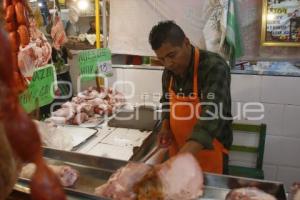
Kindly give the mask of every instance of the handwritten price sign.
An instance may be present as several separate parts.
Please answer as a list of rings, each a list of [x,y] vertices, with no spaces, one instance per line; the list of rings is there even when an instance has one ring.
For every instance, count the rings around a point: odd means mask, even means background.
[[[79,55],[79,60],[78,58],[79,66],[80,70],[81,80],[85,81],[94,80],[96,75],[104,77],[108,77],[112,75],[111,58],[111,53],[109,49],[107,48],[103,48],[101,49],[97,49],[81,51]]]
[[[31,112],[37,108],[42,106],[47,105],[53,101],[54,99],[53,90],[54,92],[54,83],[56,80],[56,76],[55,69],[53,65],[46,65],[46,66],[39,68],[35,71],[31,81],[27,89],[23,93],[19,95],[19,99],[20,103],[26,112]]]

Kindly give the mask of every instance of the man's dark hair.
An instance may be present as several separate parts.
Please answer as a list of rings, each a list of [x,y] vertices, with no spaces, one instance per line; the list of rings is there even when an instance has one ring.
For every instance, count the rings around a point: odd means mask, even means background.
[[[163,43],[168,42],[175,46],[181,46],[186,36],[182,29],[173,21],[163,21],[161,22],[160,22],[152,28],[152,29],[149,36],[149,43],[150,43],[153,50],[156,50],[160,48]]]

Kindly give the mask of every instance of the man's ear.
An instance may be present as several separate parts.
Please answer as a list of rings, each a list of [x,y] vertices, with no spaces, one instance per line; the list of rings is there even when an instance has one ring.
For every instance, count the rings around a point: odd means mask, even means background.
[[[188,38],[186,37],[185,36],[183,43],[184,46],[187,47],[190,45],[190,42]]]

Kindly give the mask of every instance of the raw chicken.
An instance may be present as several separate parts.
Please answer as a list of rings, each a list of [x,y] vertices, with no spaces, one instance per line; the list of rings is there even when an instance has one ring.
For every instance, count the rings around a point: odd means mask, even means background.
[[[88,116],[87,114],[82,112],[83,113],[80,113],[76,114],[72,122],[72,124],[77,125],[79,125],[87,121],[88,120]]]
[[[60,181],[63,186],[68,187],[73,186],[77,180],[79,176],[79,175],[78,171],[75,170],[69,166],[63,165],[59,166],[53,165],[48,165],[49,168],[56,174]],[[21,172],[19,176],[23,178],[31,179],[36,167],[34,164],[28,164],[23,167]]]
[[[190,200],[202,196],[203,192],[203,173],[196,160],[192,155],[187,153],[185,154],[180,154],[159,165],[152,166],[141,163],[131,163],[120,169],[114,174],[110,178],[107,183],[97,188],[95,192],[98,196],[115,199],[130,200],[136,200],[134,199],[143,200],[153,199],[158,200],[158,199],[173,200]]]
[[[276,198],[275,197],[260,190],[254,187],[245,187],[247,188],[243,188],[235,189],[231,190],[227,195],[225,200],[276,200]]]
[[[127,200],[136,199],[136,195],[133,188],[136,183],[142,180],[142,179],[146,174],[148,172],[151,170],[151,166],[141,163],[130,163],[123,167],[121,168],[115,172],[105,184],[95,189],[95,195],[113,199],[118,199]]]
[[[64,107],[54,112],[52,112],[52,116],[57,117],[63,117],[67,119],[68,120],[74,117],[75,113],[75,110],[71,109],[73,108],[68,108]]]
[[[289,200],[300,200],[300,183],[298,182],[299,183],[294,183],[292,187],[291,186],[291,190],[289,196]]]
[[[94,87],[89,87],[88,89],[81,92],[75,97],[73,97],[71,102],[67,102],[63,104],[61,108],[56,111],[52,113],[51,117],[46,120],[48,122],[52,121],[57,124],[67,124],[78,125],[87,122],[91,122],[96,123],[100,121],[99,118],[104,117],[108,117],[110,116],[124,105],[125,101],[124,96],[120,92],[110,89],[100,88],[98,92]]]
[[[54,22],[54,23],[51,30],[51,36],[53,40],[53,47],[57,49],[61,49],[60,48],[65,42],[67,42],[67,38],[65,33],[63,24],[61,18],[58,16],[56,16]]]

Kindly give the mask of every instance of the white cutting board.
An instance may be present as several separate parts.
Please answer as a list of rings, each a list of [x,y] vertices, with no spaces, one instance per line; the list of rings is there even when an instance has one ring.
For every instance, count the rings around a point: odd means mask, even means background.
[[[140,147],[143,143],[146,138],[151,134],[151,131],[141,131],[136,129],[116,128],[112,133],[101,141],[103,143],[112,145],[116,146],[120,146],[127,147],[125,146],[132,147],[136,147],[134,146]]]
[[[87,154],[96,156],[101,157],[110,158],[120,160],[128,161],[131,157],[133,154],[133,149],[132,147],[128,147],[116,146],[108,144],[99,143],[96,145],[88,151],[85,153]]]

